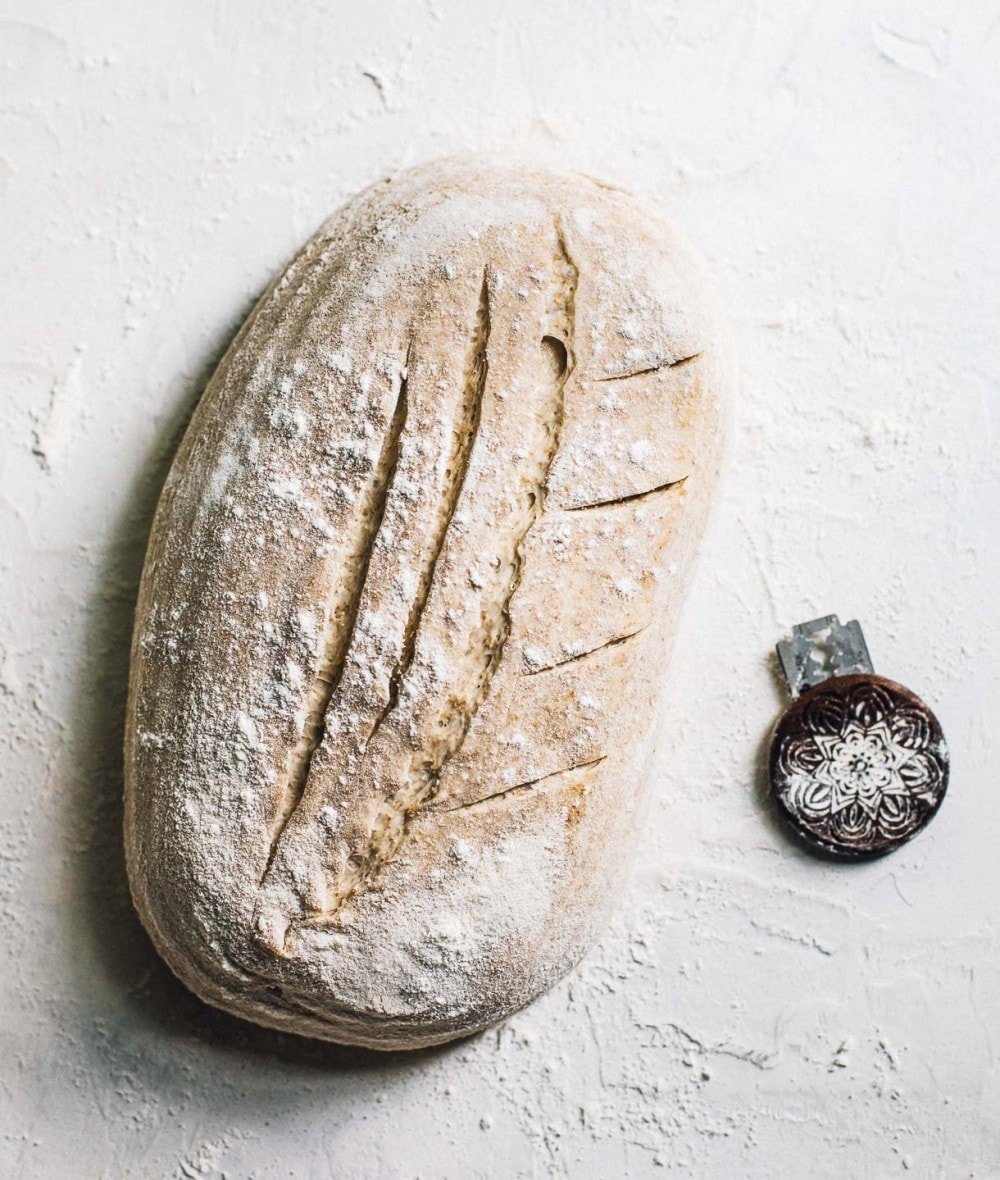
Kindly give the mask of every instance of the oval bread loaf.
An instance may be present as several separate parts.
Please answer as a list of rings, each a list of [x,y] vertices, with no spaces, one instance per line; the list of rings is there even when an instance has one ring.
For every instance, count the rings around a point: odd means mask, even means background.
[[[462,158],[425,165],[370,188],[327,222],[261,300],[216,371],[178,453],[157,511],[137,607],[126,743],[126,844],[131,888],[140,915],[166,962],[203,999],[256,1022],[335,1041],[381,1048],[429,1046],[491,1025],[538,996],[580,959],[608,914],[642,813],[644,771],[658,683],[719,462],[727,368],[714,302],[675,234],[625,193],[587,178]]]

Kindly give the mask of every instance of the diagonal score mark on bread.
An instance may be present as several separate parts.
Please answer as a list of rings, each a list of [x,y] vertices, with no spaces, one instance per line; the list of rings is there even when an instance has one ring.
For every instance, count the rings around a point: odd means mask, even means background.
[[[540,675],[587,659],[600,653],[627,643],[643,634],[649,623],[634,630],[622,635],[614,637],[589,649],[569,655],[562,659],[537,667],[530,667],[522,674],[529,677]]]
[[[290,927],[297,923],[316,927],[334,921],[347,902],[370,884],[383,865],[394,858],[403,843],[411,818],[434,797],[443,768],[461,747],[473,718],[485,699],[511,629],[510,602],[520,582],[524,540],[544,510],[548,475],[558,449],[564,415],[565,388],[572,372],[576,289],[579,276],[560,223],[556,228],[554,318],[539,342],[544,377],[538,382],[540,448],[511,466],[512,485],[507,490],[513,524],[501,540],[505,555],[480,594],[480,620],[468,639],[460,674],[453,678],[437,716],[392,792],[383,798],[368,829],[318,905],[295,888],[292,910],[278,917],[267,897],[274,875],[282,869],[280,845],[298,804],[293,802],[277,835],[263,878],[263,895],[257,906],[257,935],[270,952],[283,955]],[[426,557],[409,612],[400,653],[389,679],[386,700],[361,745],[354,776],[362,774],[390,716],[404,728],[408,717],[395,717],[417,644],[423,612],[432,590],[436,568],[460,501],[476,440],[488,381],[491,328],[488,270],[483,277],[464,381],[465,397],[453,431],[456,443],[449,461],[450,481],[438,529]],[[325,723],[311,726],[315,754],[328,732]],[[324,693],[326,713],[331,715],[338,678],[334,673],[330,690]],[[310,757],[297,797],[300,802],[309,788]],[[373,547],[384,524],[384,516],[374,523]],[[289,890],[285,888],[277,907],[288,910]],[[340,657],[342,666],[349,658],[353,634]],[[395,465],[390,472],[389,498],[397,473]],[[399,444],[405,452],[408,433]]]
[[[577,772],[593,771],[607,760],[607,755],[601,755],[514,785],[479,798],[439,809],[438,814],[448,814],[474,811],[499,801],[520,797],[533,791],[542,784],[553,783]]]
[[[355,634],[363,584],[367,578],[376,539],[384,518],[389,492],[398,464],[401,438],[408,414],[408,385],[412,343],[408,348],[400,376],[395,408],[363,509],[368,526],[360,530],[355,551],[348,563],[356,575],[340,584],[330,611],[330,624],[323,657],[309,693],[306,720],[299,740],[292,752],[286,783],[270,828],[270,846],[262,881],[272,866],[281,838],[305,791],[314,754],[325,735],[328,709],[344,668],[347,652]]]
[[[372,728],[368,741],[375,735],[387,716],[397,706],[401,684],[414,658],[418,631],[428,599],[436,567],[464,487],[472,454],[480,429],[483,402],[489,369],[488,353],[491,330],[489,285],[489,270],[485,267],[482,282],[468,367],[461,415],[453,434],[453,447],[448,466],[449,482],[444,507],[424,561],[416,594],[407,616],[402,650],[390,678],[387,702]]]
[[[652,375],[665,369],[677,369],[699,360],[704,355],[702,351],[698,351],[675,360],[646,365],[642,368],[620,373],[613,373],[596,379],[600,382],[614,382],[625,381],[644,376]]]
[[[687,476],[670,481],[645,490],[620,496],[603,499],[579,505],[570,505],[562,510],[566,512],[582,512],[630,504],[650,498],[666,492],[683,489]]]
[[[483,594],[479,631],[469,637],[463,678],[455,685],[438,717],[431,740],[413,757],[405,779],[395,794],[380,807],[366,847],[352,861],[324,911],[310,916],[310,924],[320,924],[334,919],[345,903],[374,877],[380,867],[396,855],[405,837],[410,818],[434,795],[443,766],[460,748],[474,716],[487,695],[511,628],[510,603],[520,581],[523,541],[544,510],[547,476],[558,449],[564,413],[565,388],[572,370],[576,286],[579,272],[569,253],[561,226],[557,226],[560,324],[552,326],[552,335],[543,336],[542,349],[550,364],[543,413],[544,450],[519,487],[520,518],[507,537],[508,559],[497,572],[496,584]]]

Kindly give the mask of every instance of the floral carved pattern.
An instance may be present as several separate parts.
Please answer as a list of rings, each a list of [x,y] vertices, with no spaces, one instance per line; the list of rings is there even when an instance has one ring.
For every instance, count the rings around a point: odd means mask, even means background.
[[[880,677],[867,675],[836,677],[802,695],[780,721],[771,746],[771,782],[780,808],[804,837],[832,852],[852,856],[874,855],[891,849],[917,833],[935,813],[947,788],[948,754],[938,721],[922,701],[901,686]]]

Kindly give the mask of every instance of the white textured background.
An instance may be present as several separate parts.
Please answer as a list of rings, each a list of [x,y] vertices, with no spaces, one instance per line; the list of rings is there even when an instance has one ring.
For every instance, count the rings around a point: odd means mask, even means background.
[[[996,437],[1000,404],[1000,10],[992,0],[758,0],[475,1],[0,0],[0,824],[0,1172],[9,1177],[650,1177],[672,1169],[700,1177],[1000,1177],[1000,786],[997,769],[1000,506]],[[568,981],[501,1029],[453,1049],[388,1059],[300,1042],[214,1014],[175,983],[150,949],[127,903],[120,846],[121,725],[131,611],[152,508],[179,432],[216,358],[263,287],[333,207],[386,170],[464,147],[507,149],[609,175],[664,205],[714,268],[735,324],[743,386],[730,466],[665,697],[668,740],[658,771],[658,801],[627,902],[603,943]],[[758,771],[763,739],[781,700],[768,650],[789,624],[828,610],[862,617],[878,668],[921,692],[938,712],[953,749],[952,794],[930,830],[892,858],[862,867],[831,867],[792,849],[769,817]]]

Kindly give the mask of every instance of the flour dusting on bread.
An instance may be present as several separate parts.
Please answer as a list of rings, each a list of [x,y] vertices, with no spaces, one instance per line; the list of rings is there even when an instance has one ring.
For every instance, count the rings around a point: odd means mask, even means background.
[[[671,231],[628,195],[584,177],[465,158],[425,165],[373,186],[325,224],[256,307],[214,375],[175,461],[154,524],[137,613],[127,732],[126,842],[133,896],[149,932],[172,968],[205,999],[256,1021],[327,1039],[388,1049],[436,1043],[483,1028],[529,1002],[585,954],[614,901],[646,795],[644,767],[658,684],[719,463],[729,374],[717,311],[697,268]]]

